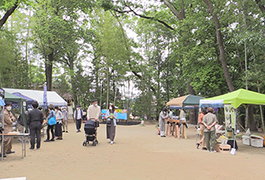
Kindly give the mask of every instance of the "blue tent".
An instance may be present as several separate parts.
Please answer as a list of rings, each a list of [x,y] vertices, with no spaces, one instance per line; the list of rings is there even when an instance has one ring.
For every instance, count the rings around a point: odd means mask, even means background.
[[[16,92],[15,93],[11,93],[13,94],[24,99],[26,99],[28,106],[32,106],[32,104],[35,100],[21,94],[22,93]]]

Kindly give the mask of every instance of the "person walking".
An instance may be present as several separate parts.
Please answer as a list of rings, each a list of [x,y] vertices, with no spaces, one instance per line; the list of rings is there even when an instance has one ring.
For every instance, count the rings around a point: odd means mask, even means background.
[[[55,136],[58,138],[55,140],[60,140],[64,139],[62,137],[62,126],[63,116],[61,111],[59,107],[57,106],[55,106],[55,113],[56,119],[55,132]]]
[[[207,114],[203,117],[203,121],[202,122],[205,127],[204,129],[204,133],[206,145],[207,150],[210,152],[215,152],[214,148],[215,144],[215,124],[217,124],[217,118],[215,114],[212,113],[214,113],[214,109],[210,107],[208,108],[207,109]]]
[[[116,129],[117,121],[116,123],[117,117],[117,112],[115,111],[115,107],[114,105],[110,105],[109,110],[107,111],[105,116],[106,116],[107,121],[106,125],[106,129],[107,139],[110,139],[110,144],[112,145],[114,142],[115,133]]]
[[[4,134],[8,134],[8,133],[13,131],[13,122],[17,121],[16,120],[11,111],[12,107],[12,103],[10,102],[6,102],[4,113]],[[6,153],[7,154],[15,153],[15,151],[12,151],[12,137],[4,137],[4,144],[3,153],[3,157],[6,157]]]
[[[160,113],[159,117],[159,121],[160,135],[162,137],[166,137],[165,134],[165,119],[169,118],[168,117],[167,110],[167,108],[163,108],[163,109]]]
[[[87,120],[91,119],[91,120],[95,121],[96,127],[96,131],[98,126],[99,128],[99,123],[98,119],[100,115],[100,106],[98,106],[98,102],[96,99],[92,101],[92,105],[89,106],[87,112]],[[96,142],[98,142],[97,139],[97,131],[96,134]]]
[[[41,144],[41,128],[43,121],[43,113],[38,109],[38,102],[34,101],[32,104],[33,110],[31,110],[28,114],[28,124],[30,131],[30,143],[31,145],[29,149],[34,149],[35,147],[35,136],[37,139],[37,149],[39,149]]]
[[[68,133],[68,113],[65,106],[64,108],[63,106],[62,111],[63,121],[62,128],[63,126],[63,131],[61,132],[65,132]]]
[[[54,141],[54,126],[56,125],[49,125],[48,123],[47,132],[46,130],[47,138],[44,142],[47,142]],[[48,121],[51,117],[55,116],[55,112],[53,107],[51,104],[49,107],[49,114],[47,118]],[[52,137],[50,140],[50,135],[49,131],[51,131]]]
[[[74,117],[76,124],[77,133],[81,132],[81,131],[80,128],[81,130],[81,125],[83,113],[82,109],[81,109],[79,104],[78,106],[77,104],[76,109],[74,113]]]

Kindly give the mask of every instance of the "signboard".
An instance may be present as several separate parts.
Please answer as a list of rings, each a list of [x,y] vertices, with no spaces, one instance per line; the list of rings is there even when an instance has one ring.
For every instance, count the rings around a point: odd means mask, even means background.
[[[127,120],[127,110],[125,109],[117,109],[115,110],[117,113],[117,119],[122,120]],[[107,110],[106,109],[102,109],[101,111],[102,119],[105,119],[105,117]]]
[[[233,128],[235,128],[236,116],[236,109],[231,105],[224,105],[225,119],[225,123],[226,127],[231,126]]]

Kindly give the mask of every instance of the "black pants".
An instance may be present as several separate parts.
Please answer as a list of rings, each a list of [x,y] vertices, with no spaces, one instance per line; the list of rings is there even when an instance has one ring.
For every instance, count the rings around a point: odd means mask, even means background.
[[[79,130],[81,129],[81,119],[76,119],[76,129]]]
[[[52,140],[54,140],[54,125],[48,125],[47,130],[46,134],[47,132],[47,140],[50,140],[50,136],[49,131],[51,131],[52,136]]]
[[[60,137],[62,137],[62,124],[61,124],[57,122],[57,124],[55,126],[55,136]]]
[[[31,148],[34,149],[35,147],[35,138],[37,138],[37,148],[40,148],[41,136],[41,122],[39,121],[34,121],[32,122],[31,122],[29,126],[30,128],[30,136],[31,140],[30,138]]]

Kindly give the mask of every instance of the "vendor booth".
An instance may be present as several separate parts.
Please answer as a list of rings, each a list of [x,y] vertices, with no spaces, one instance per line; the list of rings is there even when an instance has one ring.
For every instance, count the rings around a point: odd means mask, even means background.
[[[199,103],[201,98],[202,100],[204,97],[197,96],[189,94],[190,95],[183,96],[176,98],[173,99],[166,103],[166,106],[170,109],[194,109],[199,108]],[[186,131],[186,121],[181,121],[178,116],[176,116],[171,119],[167,119],[168,123],[167,127],[166,134],[172,134],[172,137],[174,134],[176,138],[177,136],[179,140],[180,137],[179,130],[179,126],[182,125],[182,137],[185,137],[185,139],[187,138]]]
[[[170,108],[171,110],[171,107],[175,109],[181,108],[186,109],[191,109],[199,106],[200,100],[200,99],[204,99],[204,97],[197,96],[189,94],[190,95],[183,96],[176,98],[173,99],[166,103],[166,106]]]
[[[12,102],[12,107],[14,108],[18,108],[21,115],[24,123],[25,125],[25,129],[27,129],[27,125],[26,121],[25,112],[27,105],[27,100],[23,98],[13,94],[11,94],[7,92],[5,92],[5,101],[8,102]]]
[[[38,102],[39,104],[39,106],[44,106],[44,99],[43,97],[44,91],[38,90],[19,89],[5,88],[4,88],[5,91],[12,94],[14,93],[18,93],[29,98]],[[48,104],[53,104],[53,106],[67,106],[67,102],[58,94],[54,91],[47,91],[47,100]]]
[[[27,125],[24,111],[26,106],[26,102],[27,100],[21,97],[9,93],[4,91],[5,90],[1,88],[0,90],[2,95],[1,95],[0,99],[0,103],[2,107],[1,113],[1,117],[0,119],[2,120],[1,122],[4,130],[4,115],[3,110],[4,112],[4,108],[3,106],[5,105],[4,101],[8,102],[12,102],[12,107],[15,108],[19,108],[19,110],[22,116],[23,122],[24,120],[25,127],[27,130]],[[16,137],[19,135],[4,135],[4,133],[0,133],[2,134],[2,145],[1,147],[3,147],[3,143],[4,136]],[[25,148],[24,141],[22,147],[22,153],[25,149],[23,148]],[[25,134],[24,134],[20,136],[23,136],[24,138]],[[1,158],[3,161],[3,154]],[[3,148],[1,150],[1,152],[3,152]],[[23,155],[22,156],[23,158]]]
[[[199,107],[209,107],[220,108],[224,108],[225,116],[225,123],[226,129],[225,134],[227,138],[232,140],[235,142],[236,119],[236,110],[240,105],[245,104],[261,105],[265,105],[265,95],[260,93],[255,92],[243,89],[240,89],[226,94],[214,97],[200,100],[200,104]],[[235,144],[234,145],[233,147],[235,147]]]

